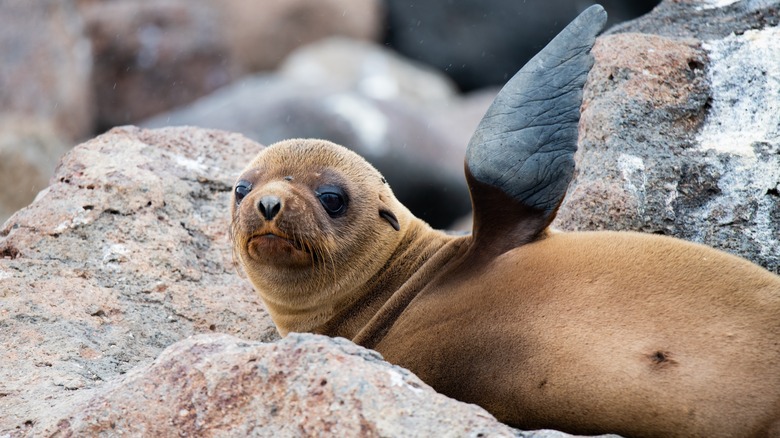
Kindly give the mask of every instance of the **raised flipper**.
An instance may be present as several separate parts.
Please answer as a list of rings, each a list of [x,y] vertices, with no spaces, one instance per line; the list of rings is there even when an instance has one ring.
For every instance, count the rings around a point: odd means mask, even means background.
[[[590,51],[598,34],[606,22],[607,14],[600,5],[594,5],[583,12],[520,70],[502,89],[481,121],[468,146],[466,157],[466,174],[472,198],[474,213],[474,239],[477,246],[501,252],[537,239],[554,218],[574,173],[574,154],[577,148],[579,113],[582,100],[582,90],[593,61]]]

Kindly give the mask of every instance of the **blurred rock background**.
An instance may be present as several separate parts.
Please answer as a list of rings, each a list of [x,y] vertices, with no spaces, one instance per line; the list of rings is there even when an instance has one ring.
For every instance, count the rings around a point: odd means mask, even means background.
[[[418,215],[438,227],[446,227],[469,211],[468,195],[462,176],[462,153],[472,131],[500,85],[577,14],[594,2],[585,0],[557,0],[538,2],[507,0],[320,0],[268,0],[261,2],[241,0],[5,0],[0,3],[0,201],[0,223],[29,202],[46,186],[58,158],[73,145],[117,125],[136,124],[153,127],[184,124],[237,131],[265,144],[289,137],[323,137],[350,147],[367,157],[387,176],[400,198]],[[651,10],[657,1],[602,0],[614,24]]]

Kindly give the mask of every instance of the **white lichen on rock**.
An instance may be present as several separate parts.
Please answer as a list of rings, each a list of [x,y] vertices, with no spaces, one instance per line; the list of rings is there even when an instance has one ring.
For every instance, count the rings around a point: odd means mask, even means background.
[[[754,145],[780,142],[780,57],[780,29],[775,27],[747,31],[742,35],[731,35],[723,39],[705,42],[703,46],[710,57],[709,77],[712,93],[712,109],[697,139],[703,149],[755,158]]]
[[[698,7],[699,10],[712,9],[721,8],[732,5],[742,0],[703,0],[702,5]]]

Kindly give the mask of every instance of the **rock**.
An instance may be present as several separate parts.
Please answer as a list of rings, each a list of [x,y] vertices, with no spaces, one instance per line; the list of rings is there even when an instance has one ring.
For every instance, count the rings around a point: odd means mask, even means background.
[[[464,0],[450,1],[444,9],[439,2],[414,0],[386,0],[388,30],[386,43],[406,56],[427,63],[449,74],[463,90],[471,90],[487,86],[503,84],[512,76],[571,20],[595,1],[556,0],[530,3],[511,0]],[[627,2],[619,0],[604,0],[597,2],[604,5],[609,14],[611,24],[638,16],[652,8],[659,1],[649,0]]]
[[[98,124],[101,129],[137,121],[189,103],[231,82],[244,73],[275,68],[295,48],[328,36],[337,35],[366,39],[378,38],[382,13],[380,0],[325,0],[316,2],[281,0],[250,2],[243,0],[162,0],[155,2],[139,0],[80,0],[79,4],[94,48],[95,60],[94,88],[97,96]]]
[[[499,423],[488,413],[475,405],[461,403],[438,394],[407,370],[384,362],[379,354],[359,347],[346,340],[307,334],[292,334],[281,341],[271,344],[244,341],[227,335],[200,335],[178,342],[164,351],[152,364],[136,368],[120,379],[69,405],[58,407],[56,415],[31,430],[35,435],[90,436],[102,435],[159,436],[183,435],[202,436],[312,436],[324,434],[331,436],[518,436],[519,432]],[[551,436],[541,433],[524,436]]]
[[[61,161],[50,184],[31,205],[12,216],[0,230],[0,352],[0,436],[31,435],[30,428],[49,418],[52,407],[75,399],[159,355],[163,348],[196,333],[222,332],[254,340],[276,339],[277,333],[260,300],[247,281],[238,276],[228,237],[229,217],[227,208],[233,180],[249,157],[260,151],[261,146],[239,135],[191,128],[175,128],[151,131],[128,127],[118,128],[73,149]]]
[[[45,188],[60,156],[68,150],[68,144],[63,141],[59,129],[49,120],[32,117],[7,115],[0,118],[0,224],[10,217],[13,213],[29,204],[40,190]]]
[[[445,75],[427,66],[403,58],[389,49],[364,41],[339,37],[332,37],[303,47],[293,52],[282,64],[279,69],[280,76],[311,87],[317,87],[337,91],[353,91],[372,99],[381,100],[401,100],[413,104],[426,106],[449,103],[456,95],[456,87]]]
[[[245,72],[254,72],[275,69],[291,51],[299,47],[323,38],[339,35],[350,38],[368,40],[377,40],[381,30],[383,14],[380,0],[319,0],[315,2],[304,0],[265,0],[261,2],[254,2],[242,0],[210,0],[222,14],[222,24],[232,56],[239,62]]]
[[[94,82],[98,111],[98,126],[105,128],[133,122],[190,102],[232,81],[238,73],[238,68],[227,54],[228,48],[216,8],[205,0],[164,0],[153,2],[138,0],[87,2],[82,7],[95,57]]]
[[[778,5],[766,6],[766,2],[748,1],[715,8],[716,1],[663,2],[652,15],[635,23],[640,30],[653,28],[646,20],[655,17],[664,36],[633,32],[634,24],[625,25],[616,33],[600,38],[593,52],[596,62],[586,86],[583,107],[577,176],[558,215],[556,226],[566,229],[626,229],[672,235],[719,248],[751,260],[776,273],[780,271],[780,196],[778,192],[780,181],[780,85],[780,33],[776,27],[762,27],[777,17]],[[720,37],[728,23],[738,34]]]
[[[693,0],[676,2],[667,0],[662,2],[651,12],[634,20],[619,24],[606,33],[628,33],[626,32],[653,34],[674,38],[693,38],[701,40],[716,40],[724,38],[733,33],[740,34],[752,29],[759,29],[777,26],[780,22],[779,6],[775,0]]]
[[[92,62],[89,40],[83,36],[83,25],[73,0],[43,0],[37,1],[15,0],[0,1],[0,51],[3,55],[3,61],[0,65],[0,120],[10,117],[13,121],[22,118],[51,127],[62,141],[68,142],[90,136],[93,125],[94,108],[90,85]]]
[[[442,228],[469,211],[470,203],[463,173],[463,159],[469,136],[457,140],[441,126],[435,123],[429,113],[436,111],[433,106],[413,105],[401,99],[378,100],[354,91],[340,91],[341,85],[333,89],[310,86],[275,75],[258,75],[238,82],[194,103],[188,107],[159,116],[142,124],[147,127],[178,125],[192,125],[238,132],[267,145],[283,139],[303,137],[327,139],[353,149],[374,164],[386,177],[398,198],[417,215],[436,227]],[[395,70],[388,70],[387,81],[398,81],[400,90],[412,89],[414,84],[402,81],[410,75],[394,75]],[[458,105],[458,100],[451,100],[446,104],[439,102],[438,109]],[[343,89],[356,89],[360,87],[344,84]],[[481,115],[472,123],[475,127]]]

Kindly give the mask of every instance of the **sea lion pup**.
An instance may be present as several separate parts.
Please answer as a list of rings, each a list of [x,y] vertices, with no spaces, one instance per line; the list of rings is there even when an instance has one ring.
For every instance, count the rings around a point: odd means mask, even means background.
[[[707,247],[667,237],[624,232],[550,233],[548,229],[572,177],[582,87],[592,63],[589,51],[606,18],[603,9],[594,6],[583,13],[508,83],[483,119],[469,145],[465,170],[474,206],[474,230],[470,236],[453,236],[433,230],[398,202],[380,174],[354,152],[322,140],[289,140],[267,147],[242,171],[234,190],[231,233],[238,260],[268,308],[282,336],[293,331],[342,336],[380,352],[388,361],[408,368],[441,393],[482,406],[502,421],[523,429],[550,428],[581,434],[616,433],[628,436],[780,436],[780,278],[750,262]]]

